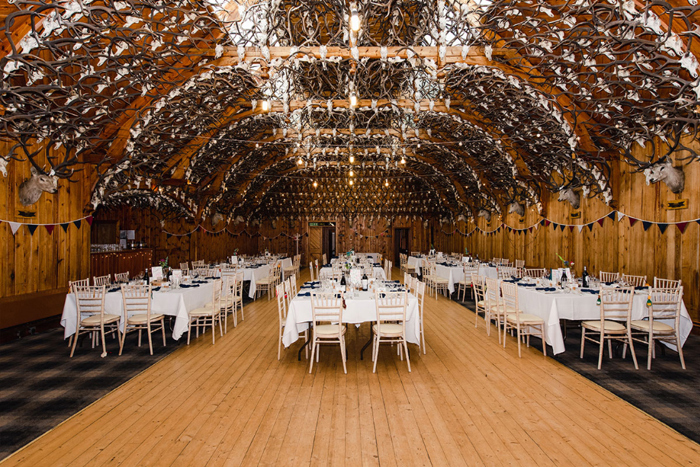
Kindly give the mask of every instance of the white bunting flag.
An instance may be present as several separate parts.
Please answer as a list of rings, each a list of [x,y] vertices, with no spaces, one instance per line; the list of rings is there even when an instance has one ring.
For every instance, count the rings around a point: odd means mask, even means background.
[[[13,222],[9,222],[11,229],[13,235],[14,235],[22,224],[21,223]]]

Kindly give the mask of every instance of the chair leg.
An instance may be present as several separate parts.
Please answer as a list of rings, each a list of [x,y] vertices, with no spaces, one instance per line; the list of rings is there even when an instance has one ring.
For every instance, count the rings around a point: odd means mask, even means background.
[[[164,317],[162,317],[161,320],[161,326],[163,342],[163,345],[165,348],[166,344],[166,337],[164,323]]]
[[[72,347],[70,355],[70,359],[71,358],[73,357],[77,342],[79,336],[80,326],[78,323],[78,328],[76,329],[76,333],[72,336],[73,338]]]
[[[604,333],[602,330],[600,333],[599,359],[598,362],[598,369],[601,369],[604,351],[605,341],[604,337]]]
[[[518,353],[520,359],[521,357],[521,328],[520,323],[518,323],[517,330],[518,349]],[[505,342],[505,337],[504,340]]]
[[[138,333],[138,346],[141,347],[142,339],[142,330],[143,329],[139,328]]]
[[[345,343],[344,338],[342,335],[339,340],[340,340],[340,348],[342,361],[343,363],[344,373],[347,374],[346,362],[345,349]]]
[[[377,334],[375,335],[374,348],[374,358],[373,373],[376,373],[376,369],[378,358],[379,342],[380,344],[379,335]]]
[[[404,336],[403,341],[403,346],[405,350],[407,366],[408,366],[408,371],[411,372],[410,361],[409,354],[406,341]]]
[[[580,358],[582,359],[584,355],[585,337],[586,328],[582,326],[581,329],[581,339]]]
[[[278,362],[281,358],[281,354],[282,338],[282,329],[279,330],[278,345]]]
[[[191,344],[190,343],[191,332],[192,326],[192,320],[190,317],[188,328],[187,345]]]
[[[102,359],[103,358],[107,356],[106,347],[105,336],[104,329],[104,325],[101,325],[100,329],[101,343],[102,341],[103,352],[101,355]]]
[[[223,337],[224,332],[223,334],[222,321],[222,317],[221,310],[218,315],[218,320],[220,331],[220,337]],[[225,312],[223,316],[227,316]]]
[[[678,330],[676,330],[676,343],[677,349],[681,363],[682,369],[686,370],[686,364],[685,366],[683,351],[681,343],[681,341]]]
[[[147,326],[148,339],[149,345],[150,355],[153,355],[152,334],[151,336],[151,323],[149,322],[148,321]]]
[[[611,359],[613,358],[612,351],[612,341],[610,338],[608,341],[608,345],[609,359]]]
[[[629,344],[633,360],[635,367],[635,369],[639,369],[633,342],[631,334],[631,331],[628,327],[627,332],[627,340]]]
[[[125,328],[123,333],[121,333],[120,340],[120,345],[119,356],[123,355],[122,354],[124,344],[125,340],[125,337],[127,333],[128,328],[125,324]]]
[[[313,365],[314,361],[314,357],[316,349],[316,345],[315,341],[316,340],[312,341],[312,347],[310,363],[309,373],[312,373]]]
[[[213,315],[211,317],[211,322],[212,340],[212,344],[215,344],[215,321],[216,321]]]
[[[648,356],[647,369],[651,371],[651,366],[655,342],[653,338],[652,334],[650,331],[648,338]]]

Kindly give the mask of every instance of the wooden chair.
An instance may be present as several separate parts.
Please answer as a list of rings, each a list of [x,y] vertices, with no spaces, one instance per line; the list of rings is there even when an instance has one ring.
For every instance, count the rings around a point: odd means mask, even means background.
[[[160,330],[162,333],[163,345],[166,346],[166,340],[164,320],[164,315],[151,313],[151,285],[135,285],[121,284],[121,290],[124,310],[126,319],[125,328],[121,336],[119,356],[122,354],[124,344],[126,336],[129,332],[138,330],[139,334],[138,342],[138,346],[141,346],[142,333],[145,329],[148,339],[150,354],[153,355],[152,333]]]
[[[77,325],[76,332],[73,339],[70,357],[73,356],[80,334],[92,333],[92,347],[94,348],[96,341],[96,337],[98,332],[101,339],[103,351],[101,355],[103,358],[107,356],[105,337],[105,331],[112,333],[116,332],[120,339],[120,326],[121,316],[112,314],[106,314],[104,311],[105,285],[95,286],[82,286],[72,285],[72,291],[76,299],[77,321]]]
[[[665,289],[673,289],[681,287],[682,284],[682,280],[677,280],[665,279],[654,277],[654,288]]]
[[[286,323],[287,311],[287,301],[285,298],[284,283],[276,285],[276,297],[277,301],[279,322],[278,335],[278,360],[282,359],[281,358],[282,343],[284,332],[284,328]]]
[[[527,277],[536,278],[542,278],[546,276],[547,274],[547,269],[541,268],[533,268],[527,269],[527,267],[524,271],[524,275]]]
[[[523,260],[515,260],[515,267],[519,269],[523,269],[525,266],[525,261]]]
[[[296,273],[297,269],[297,258],[295,257],[292,262],[292,265],[283,269],[284,277],[287,278],[292,275]]]
[[[436,264],[431,262],[429,268],[430,266],[430,281],[434,290],[436,301],[439,292],[443,293],[447,297],[449,297],[449,279],[443,277],[438,275],[436,271]]]
[[[472,273],[471,278],[475,301],[475,328],[479,327],[478,326],[478,318],[480,313],[484,313],[484,319],[487,319],[485,292],[486,286],[483,278],[476,273]],[[487,326],[491,326],[487,322]]]
[[[187,343],[189,345],[191,336],[192,324],[194,321],[198,338],[199,334],[199,327],[203,326],[205,330],[207,325],[211,325],[212,337],[212,344],[215,344],[215,326],[218,321],[220,332],[220,336],[223,337],[223,331],[221,321],[221,309],[222,283],[221,279],[217,279],[213,283],[212,302],[202,307],[189,312],[188,340]]]
[[[647,275],[642,276],[622,274],[620,278],[621,282],[629,286],[636,287],[644,287],[647,283]]]
[[[85,287],[89,286],[89,277],[85,279],[73,281],[69,281],[69,287],[71,294],[72,292],[73,285],[80,287]]]
[[[387,282],[388,281],[392,280],[393,264],[394,263],[390,260],[387,260],[387,264],[385,274]]]
[[[499,344],[501,343],[501,329],[504,325],[505,317],[505,312],[500,295],[499,279],[486,278],[485,303],[485,317],[487,324],[487,335],[490,336],[491,322],[495,320],[498,334]]]
[[[683,287],[673,288],[650,288],[651,307],[649,307],[649,320],[633,320],[629,323],[634,341],[641,342],[648,345],[648,355],[647,370],[651,369],[652,358],[655,358],[655,341],[665,341],[675,345],[678,352],[682,368],[686,370],[680,334],[680,318],[682,305]],[[659,320],[670,320],[672,324],[665,323]],[[623,359],[626,350],[623,351]]]
[[[122,273],[115,273],[114,278],[115,282],[118,284],[128,283],[129,281],[129,271]]]
[[[518,343],[518,354],[521,358],[521,342],[525,336],[528,348],[530,340],[530,335],[541,337],[543,354],[546,358],[545,324],[544,319],[534,315],[522,312],[519,308],[518,299],[518,289],[517,284],[506,282],[501,282],[502,301],[504,306],[505,314],[503,337],[503,346],[505,350],[507,339],[506,337],[508,329],[515,330]]]
[[[315,270],[315,272],[316,280],[320,280],[319,269],[319,262],[317,258],[314,262]]]
[[[632,304],[635,290],[631,287],[622,288],[602,287],[600,293],[600,320],[590,321],[584,321],[580,324],[582,328],[580,358],[583,358],[584,353],[585,341],[589,340],[599,344],[599,351],[598,370],[602,365],[604,342],[608,341],[609,358],[612,358],[612,340],[618,340],[629,344],[636,370],[638,367],[632,339],[630,324]],[[591,331],[587,336],[586,330]],[[598,340],[594,338],[597,334]]]
[[[240,288],[242,296],[242,283],[238,279],[238,274],[230,274],[222,275],[222,283],[223,287],[221,301],[221,312],[223,316],[224,324],[224,335],[227,331],[228,316],[230,313],[233,317],[233,321],[234,329],[237,325],[237,308],[240,303],[242,308],[242,297],[238,293]]]
[[[322,264],[324,265],[328,264],[327,259],[327,257],[325,253],[323,253],[322,256]]]
[[[290,278],[290,287],[292,292],[292,296],[291,299],[293,299],[298,293],[297,286],[297,282],[296,275],[292,275]]]
[[[420,314],[420,334],[419,349],[422,348],[424,354],[426,354],[426,349],[424,329],[424,308],[425,294],[426,284],[413,278],[412,282],[414,285],[414,294],[418,301],[418,310]]]
[[[256,288],[256,296],[262,295],[265,291],[268,295],[268,301],[271,299],[272,291],[275,290],[276,285],[280,282],[279,279],[280,270],[277,266],[273,266],[270,270],[269,275],[265,277],[256,280],[255,286]]]
[[[111,274],[106,274],[108,275],[100,276],[93,276],[93,285],[96,286],[109,286],[111,282]]]
[[[329,293],[320,293],[312,292],[311,298],[313,327],[311,345],[312,347],[309,373],[313,372],[314,354],[318,363],[320,348],[320,344],[330,344],[339,343],[344,371],[347,375],[345,348],[345,337],[346,327],[342,324],[343,304],[343,294]]]
[[[314,277],[314,273],[313,262],[310,262],[309,265],[310,275],[310,279],[312,282],[318,280],[318,278],[315,279]]]
[[[181,262],[180,264],[180,268],[183,272],[183,275],[186,275],[190,268],[188,262]]]
[[[606,272],[600,271],[599,274],[599,278],[601,282],[605,283],[609,283],[616,282],[619,280],[620,276],[619,272],[615,273],[610,272]]]
[[[458,282],[458,290],[457,288],[458,298],[461,292],[462,294],[462,301],[464,301],[466,297],[466,291],[470,289],[470,294],[473,298],[473,286],[472,277],[473,273],[478,273],[478,268],[470,267],[466,265],[463,265],[463,276],[462,280]]]
[[[373,326],[374,339],[373,344],[373,360],[374,362],[373,373],[376,373],[376,368],[378,359],[379,347],[381,343],[399,344],[399,354],[402,360],[405,352],[409,372],[411,371],[410,366],[410,362],[406,339],[406,324],[407,292],[387,292],[381,293],[375,290],[375,301],[377,316],[377,322]]]

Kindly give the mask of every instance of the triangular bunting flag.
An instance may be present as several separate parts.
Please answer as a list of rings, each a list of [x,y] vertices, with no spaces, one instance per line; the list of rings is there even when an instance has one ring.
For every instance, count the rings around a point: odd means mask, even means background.
[[[680,222],[682,223],[677,223],[676,225],[682,234],[684,233],[688,225],[688,222]]]
[[[607,217],[614,221],[616,216],[615,217],[615,212],[617,211],[612,211],[612,213],[611,211]]]
[[[647,231],[652,224],[651,222],[643,221],[642,220],[644,231]]]
[[[589,231],[592,231],[594,224],[593,222],[590,223],[585,226],[589,228]]]
[[[601,227],[603,226],[605,217],[602,218],[598,220],[597,221]]]
[[[570,225],[569,228],[571,232],[573,232],[574,226],[575,225]]]
[[[617,220],[620,221],[624,216],[625,218],[625,214],[619,211],[617,211]]]
[[[13,222],[9,222],[11,230],[13,235],[15,235],[17,231],[22,224],[21,223]]]
[[[529,227],[529,230],[532,234],[533,228],[533,227]]]
[[[658,226],[660,231],[662,234],[665,233],[666,230],[668,226],[668,224],[666,224],[658,223],[657,226]]]
[[[559,226],[558,224],[552,222],[551,224],[553,227],[554,231],[556,231]]]
[[[39,225],[33,224],[27,224],[28,229],[31,235],[33,236],[33,235],[36,230],[38,226]]]
[[[81,220],[75,220],[77,221],[73,221],[73,223],[79,230],[81,226]]]
[[[68,223],[63,223],[59,225],[63,228],[64,232],[67,232],[67,230],[70,224]]]
[[[53,224],[46,224],[45,227],[50,236],[51,235],[55,227],[55,225]]]
[[[581,233],[584,226],[585,225],[578,225],[577,228],[578,228],[578,232]]]
[[[560,224],[560,227],[563,233],[564,229],[565,231],[566,225],[562,224],[561,226]]]
[[[628,216],[629,221],[630,225],[630,227],[634,225],[634,224],[639,220]]]
[[[544,221],[544,225],[545,227],[549,226],[551,222],[549,220],[545,219]]]
[[[88,216],[84,219],[88,222],[88,224],[91,226],[93,222],[93,216]]]

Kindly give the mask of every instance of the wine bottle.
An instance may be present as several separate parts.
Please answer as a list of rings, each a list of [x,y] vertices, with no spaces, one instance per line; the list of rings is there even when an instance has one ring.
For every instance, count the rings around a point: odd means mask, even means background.
[[[341,286],[345,286],[346,285],[345,274],[341,274],[340,284]]]
[[[587,268],[588,267],[584,266],[582,276],[582,286],[586,288],[589,287],[589,276],[587,272]]]
[[[146,268],[145,273],[145,277],[146,285],[148,285],[150,283],[149,272],[148,268]]]
[[[368,278],[366,274],[365,272],[361,280],[362,282],[362,289],[363,291],[367,291],[368,289]]]

